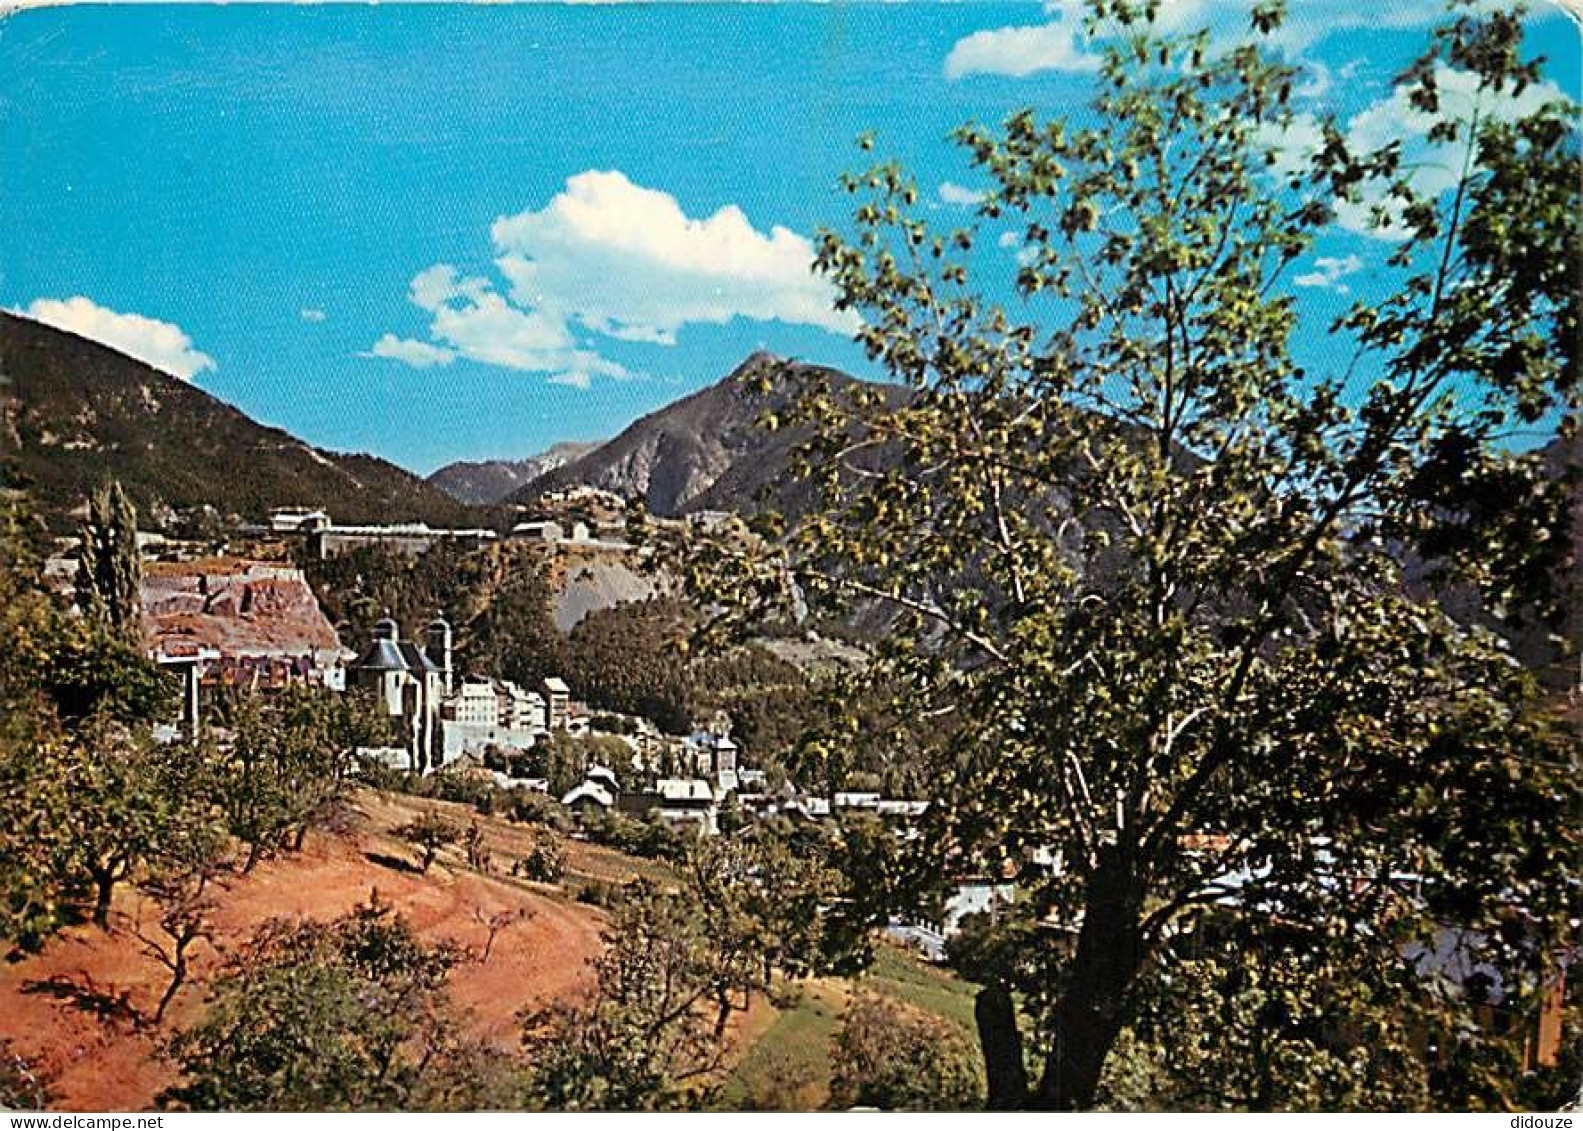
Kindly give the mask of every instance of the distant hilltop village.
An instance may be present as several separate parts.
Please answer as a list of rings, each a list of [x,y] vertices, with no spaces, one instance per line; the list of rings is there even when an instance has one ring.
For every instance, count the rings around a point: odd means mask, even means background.
[[[538,516],[522,518],[503,535],[489,529],[432,527],[423,523],[338,525],[324,507],[293,506],[273,509],[267,523],[237,526],[233,540],[240,552],[214,553],[205,545],[143,535],[142,626],[147,655],[183,681],[181,719],[163,730],[169,738],[199,729],[208,700],[219,694],[271,694],[295,685],[366,694],[388,724],[388,745],[362,749],[365,760],[399,772],[460,774],[485,780],[495,788],[545,794],[588,820],[605,813],[659,821],[712,836],[719,830],[722,805],[746,815],[822,820],[843,809],[867,809],[889,820],[912,821],[928,804],[856,791],[811,796],[787,782],[772,790],[765,771],[748,764],[724,712],[676,735],[641,715],[590,709],[563,678],[550,675],[533,686],[458,665],[451,622],[436,614],[412,638],[389,616],[379,619],[366,639],[344,639],[327,616],[300,561],[324,561],[367,548],[397,559],[417,559],[443,543],[465,551],[510,544],[574,550],[621,559],[633,547],[624,537],[624,502],[609,491],[576,485],[543,498]],[[534,753],[562,738],[602,740],[601,757],[580,766],[570,789],[526,770]],[[64,542],[49,571],[64,587],[75,565],[75,547]],[[298,563],[242,553],[249,544],[279,556],[283,547]],[[709,523],[718,517],[705,511],[675,522]]]

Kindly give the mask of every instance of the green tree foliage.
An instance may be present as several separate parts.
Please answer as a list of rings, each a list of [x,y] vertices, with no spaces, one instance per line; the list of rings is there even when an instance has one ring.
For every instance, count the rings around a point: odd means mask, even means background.
[[[630,855],[650,859],[677,861],[683,860],[696,837],[695,830],[677,828],[656,814],[644,819],[635,819],[615,810],[589,808],[579,814],[581,829],[589,839]]]
[[[950,1023],[874,993],[858,990],[849,1002],[832,1049],[831,1105],[836,1108],[873,1107],[889,1111],[958,1111],[982,1106],[983,1076],[974,1050],[962,1032]]]
[[[178,751],[153,748],[142,731],[148,721],[161,717],[170,705],[170,685],[127,635],[84,617],[74,617],[54,599],[43,577],[41,532],[25,494],[8,489],[0,491],[0,622],[11,644],[0,658],[0,937],[32,949],[60,926],[90,912],[101,925],[108,925],[113,890],[141,866],[170,851],[187,833],[172,823],[177,817],[202,825],[202,810],[188,790],[164,783],[162,774]]]
[[[335,623],[344,640],[360,643],[370,640],[375,623],[388,615],[412,631],[420,630],[442,609],[454,620],[464,620],[491,571],[487,552],[466,551],[442,540],[427,553],[414,557],[393,553],[377,547],[361,546],[331,558],[313,555],[308,542],[298,560],[327,616]]]
[[[513,865],[512,872],[529,880],[544,883],[558,883],[565,873],[565,852],[561,837],[550,828],[538,828],[533,831],[526,850]]]
[[[1409,1031],[1404,1014],[1374,1007],[1380,986],[1412,975],[1397,963],[1360,977],[1349,953],[1299,931],[1284,939],[1275,932],[1261,932],[1252,940],[1230,918],[1202,924],[1193,939],[1181,940],[1182,957],[1171,965],[1167,982],[1142,986],[1136,1018],[1119,1038],[1117,1052],[1108,1060],[1097,1100],[1110,1110],[1422,1110],[1431,1105],[1429,1079],[1416,1049],[1425,1034]]]
[[[797,978],[853,969],[855,948],[867,947],[867,917],[852,914],[855,891],[869,879],[869,873],[859,868],[847,849],[855,846],[836,833],[816,829],[804,835],[789,835],[788,829],[768,824],[752,824],[735,836],[701,839],[692,845],[681,865],[689,890],[714,924],[716,945],[743,957],[736,985],[767,993],[776,974]]]
[[[366,546],[329,559],[305,554],[300,560],[323,608],[346,640],[368,641],[375,623],[387,615],[417,634],[441,611],[453,625],[456,669],[492,674],[532,688],[548,676],[565,674],[566,644],[551,615],[554,597],[545,556],[526,547],[504,546],[468,551],[442,541],[425,554],[409,557]]]
[[[69,892],[81,884],[91,892],[92,921],[101,928],[108,927],[113,891],[157,851],[180,817],[174,811],[182,797],[166,795],[157,772],[159,752],[150,744],[109,719],[95,718],[67,743],[61,763],[44,771],[61,774],[61,787],[67,798],[65,855],[59,864],[63,885]]]
[[[752,756],[755,765],[788,755],[802,734],[819,718],[820,699],[814,683],[790,662],[780,659],[762,645],[753,644],[732,649],[721,655],[696,656],[687,671],[687,704],[693,720],[706,720],[723,710],[731,718],[733,739]]]
[[[177,1035],[170,1049],[183,1081],[161,1094],[163,1106],[191,1110],[412,1110],[507,1105],[512,1098],[509,1067],[457,1040],[444,993],[455,953],[421,943],[406,921],[376,901],[330,923],[268,922],[230,961],[212,987],[209,1010],[199,1023]]]
[[[64,618],[56,626],[51,647],[37,675],[59,718],[70,726],[94,716],[106,716],[130,727],[168,719],[176,712],[178,681],[144,656],[141,646],[121,633],[107,630],[103,625],[89,618]]]
[[[549,1110],[611,1110],[640,1111],[697,1108],[713,1094],[724,1053],[723,1028],[729,1007],[714,1008],[731,963],[717,951],[709,921],[683,893],[666,893],[642,883],[631,886],[603,936],[606,948],[594,964],[598,984],[589,1001],[577,1005],[557,1004],[524,1017],[524,1044],[528,1052],[535,1101]]]
[[[684,606],[676,601],[658,598],[591,612],[572,631],[568,643],[566,677],[581,697],[600,708],[645,716],[669,734],[686,734],[691,728],[685,658],[674,646],[684,636],[688,615]]]
[[[21,727],[37,724],[43,711],[71,723],[104,712],[127,724],[163,718],[174,706],[174,683],[143,657],[137,618],[140,603],[138,558],[125,562],[124,547],[135,547],[135,520],[128,518],[124,495],[115,503],[113,491],[96,495],[84,541],[104,550],[102,562],[88,550],[78,564],[93,563],[88,582],[79,577],[78,601],[98,612],[70,618],[54,599],[43,575],[44,531],[26,493],[0,485],[0,624],[10,645],[0,663],[0,700],[9,708],[3,713],[10,724]],[[130,533],[116,525],[116,516],[131,524]],[[109,523],[102,531],[94,523]]]
[[[627,782],[632,775],[631,764],[634,750],[624,741],[616,737],[575,735],[557,731],[543,738],[520,757],[518,767],[528,772],[523,776],[547,779],[551,796],[560,797],[582,782],[588,769],[596,765],[611,769],[620,781]]]
[[[219,705],[218,715],[231,733],[230,742],[214,747],[207,771],[216,796],[223,804],[231,833],[249,848],[244,870],[249,872],[267,852],[299,847],[308,828],[331,820],[345,799],[356,764],[356,749],[375,738],[382,724],[368,696],[352,691],[340,696],[318,687],[291,686],[272,696],[238,696]]]
[[[133,505],[117,481],[112,481],[89,496],[87,517],[80,531],[80,548],[75,582],[78,607],[86,619],[111,634],[124,637],[135,644],[141,642],[141,553],[137,543],[137,514]]]
[[[1369,1008],[1415,1030],[1450,1034],[1459,1064],[1504,1058],[1511,1042],[1480,1030],[1470,993],[1412,973],[1409,955],[1453,925],[1522,999],[1538,991],[1538,967],[1564,931],[1574,876],[1577,791],[1564,731],[1502,637],[1525,609],[1543,609],[1566,540],[1561,486],[1505,439],[1512,429],[1571,429],[1578,402],[1578,147],[1571,104],[1486,114],[1538,76],[1522,55],[1521,12],[1455,16],[1399,81],[1402,92],[1464,160],[1445,193],[1420,194],[1398,144],[1358,154],[1333,122],[1311,162],[1284,151],[1297,73],[1261,46],[1282,19],[1278,4],[1259,6],[1246,44],[1157,31],[1148,5],[1094,0],[1092,26],[1104,48],[1089,125],[1016,113],[998,130],[967,127],[958,136],[989,187],[973,227],[938,235],[917,217],[918,191],[899,167],[883,164],[847,181],[858,201],[852,238],[824,234],[817,262],[864,324],[858,339],[909,391],[903,398],[812,381],[782,420],[811,434],[796,469],[813,504],[798,521],[684,550],[690,589],[737,630],[803,607],[820,614],[880,605],[893,619],[868,674],[911,720],[939,720],[924,850],[942,867],[988,869],[1052,848],[1060,868],[1025,867],[1006,971],[1025,982],[1020,1016],[1004,983],[987,987],[980,1020],[995,1106],[1090,1107],[1120,1035],[1184,956],[1174,942],[1228,900],[1253,930],[1298,931],[1338,970],[1370,978]],[[1389,297],[1359,302],[1332,327],[1336,367],[1303,369],[1288,348],[1303,311],[1284,278],[1340,209],[1351,209],[1399,237],[1378,275]],[[1431,1074],[1434,1104],[1508,1105],[1514,1094],[1469,1071]],[[1314,1085],[1340,1103],[1368,1084],[1340,1059]],[[1479,87],[1472,117],[1437,88],[1446,67]],[[978,240],[1011,230],[1023,246],[1015,262],[976,251]],[[1001,263],[1019,304],[998,305],[980,284]],[[1482,612],[1457,620],[1439,598],[1457,585]]]
[[[40,764],[59,756],[64,739],[38,675],[48,663],[62,618],[42,582],[43,531],[25,494],[0,483],[0,627],[10,644],[0,651],[0,917],[0,938],[33,946],[57,924],[61,912],[56,900],[53,860],[62,838],[58,817],[65,799],[39,771]]]
[[[457,640],[460,654],[470,669],[495,674],[531,689],[548,677],[565,675],[567,661],[566,644],[553,619],[554,595],[545,558],[531,550],[508,547],[499,552],[480,597],[481,606],[476,616],[464,623]]]

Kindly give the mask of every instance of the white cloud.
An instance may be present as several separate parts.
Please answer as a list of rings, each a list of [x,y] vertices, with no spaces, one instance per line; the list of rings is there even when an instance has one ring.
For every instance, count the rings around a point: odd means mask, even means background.
[[[1400,3],[1381,3],[1376,0],[1288,0],[1288,16],[1273,37],[1275,43],[1292,53],[1301,51],[1337,32],[1362,29],[1374,30],[1428,28],[1444,22],[1447,14],[1447,4],[1422,0]],[[1235,11],[1237,27],[1246,30],[1249,0],[1227,3],[1217,6],[1218,11]],[[1495,10],[1508,0],[1477,0],[1471,6],[1472,10]]]
[[[323,310],[315,308],[302,308],[299,312],[299,316],[302,321],[312,323],[322,323],[326,320],[327,316]]]
[[[975,206],[983,201],[985,194],[981,191],[975,190],[948,181],[941,184],[938,189],[939,199],[946,204],[956,206]]]
[[[511,297],[516,304],[570,319],[607,337],[669,344],[680,327],[690,323],[723,324],[737,317],[805,324],[845,334],[856,328],[853,317],[834,311],[834,293],[827,281],[812,275],[813,246],[805,237],[778,225],[763,233],[754,228],[739,207],[727,204],[705,219],[689,218],[672,195],[635,184],[620,172],[588,171],[569,178],[564,188],[544,208],[498,219],[491,229],[501,271],[512,284]]]
[[[110,347],[184,380],[191,380],[196,373],[217,368],[209,355],[195,349],[189,336],[177,325],[133,313],[120,313],[98,305],[83,295],[62,300],[39,297],[23,311],[29,317]]]
[[[1319,257],[1314,260],[1312,271],[1296,277],[1293,281],[1295,286],[1330,290],[1343,295],[1349,293],[1349,287],[1340,280],[1361,270],[1364,264],[1361,258],[1353,253],[1343,257]]]
[[[1021,77],[1044,71],[1086,72],[1098,69],[1099,59],[1081,47],[1082,27],[1067,14],[1061,20],[1040,25],[1003,27],[975,32],[957,41],[946,57],[943,71],[949,80],[977,74],[986,74]]]
[[[460,275],[451,264],[439,263],[413,277],[408,298],[431,316],[429,335],[436,346],[482,363],[542,374],[559,383],[586,388],[595,377],[631,377],[624,367],[600,354],[598,338],[673,346],[680,328],[694,324],[724,324],[736,318],[785,321],[848,334],[858,326],[855,316],[835,311],[833,288],[812,273],[813,247],[808,239],[782,226],[758,231],[736,205],[727,205],[706,218],[689,218],[672,195],[635,184],[619,172],[588,171],[572,177],[544,207],[498,218],[490,229],[497,267],[506,284],[502,288],[489,278]]]
[[[1483,119],[1513,119],[1531,114],[1548,101],[1563,98],[1562,92],[1549,80],[1531,84],[1518,96],[1509,85],[1504,91],[1480,90],[1477,75],[1440,64],[1435,70],[1441,109],[1436,115],[1427,114],[1412,105],[1407,89],[1396,88],[1339,124],[1350,150],[1361,157],[1381,150],[1394,141],[1401,143],[1401,169],[1417,193],[1434,200],[1452,188],[1459,179],[1467,145],[1467,133],[1456,143],[1432,143],[1427,136],[1433,124],[1445,118],[1471,123],[1476,113]],[[1285,126],[1268,125],[1260,131],[1259,141],[1275,153],[1274,174],[1283,179],[1302,175],[1324,142],[1320,120],[1310,112],[1296,113]],[[1397,242],[1409,234],[1397,218],[1376,229],[1371,210],[1384,199],[1384,185],[1372,184],[1359,202],[1335,201],[1336,223],[1341,229]]]
[[[446,353],[505,368],[550,374],[564,383],[586,388],[592,376],[629,377],[625,368],[577,345],[565,320],[540,311],[521,309],[496,292],[488,279],[459,276],[453,266],[440,263],[415,276],[410,285],[410,301],[432,315],[430,334],[436,341],[444,343]]]
[[[370,350],[358,356],[396,360],[415,368],[423,369],[450,364],[457,355],[452,351],[422,341],[398,338],[394,335],[387,333],[380,338]]]

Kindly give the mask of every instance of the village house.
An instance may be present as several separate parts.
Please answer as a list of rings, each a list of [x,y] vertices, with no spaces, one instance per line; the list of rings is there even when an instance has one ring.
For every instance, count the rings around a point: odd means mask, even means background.
[[[712,836],[718,833],[718,807],[716,794],[707,780],[693,778],[662,778],[657,781],[652,795],[653,803],[649,809],[650,814],[669,824],[677,826],[695,826],[702,835]]]
[[[570,689],[564,681],[557,677],[552,676],[542,680],[541,691],[545,706],[545,727],[550,730],[565,730],[571,717]]]
[[[329,514],[322,509],[299,507],[273,508],[270,513],[270,530],[276,533],[288,534],[312,534],[328,528],[333,524]]]
[[[561,798],[562,804],[576,811],[596,808],[610,811],[622,794],[616,774],[608,767],[593,765],[588,768],[582,781]]]
[[[739,748],[729,735],[729,723],[711,730],[698,731],[684,740],[686,770],[692,776],[710,781],[721,795],[739,789],[738,764]]]
[[[425,522],[375,526],[326,526],[313,533],[315,551],[320,558],[335,557],[365,546],[375,547],[401,556],[414,557],[425,554],[442,540],[463,549],[477,549],[498,541],[497,532],[486,528],[431,528]]]

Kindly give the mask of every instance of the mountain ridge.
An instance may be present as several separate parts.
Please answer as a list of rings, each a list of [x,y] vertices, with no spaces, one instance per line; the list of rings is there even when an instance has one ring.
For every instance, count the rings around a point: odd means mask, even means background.
[[[326,507],[338,522],[426,521],[438,525],[478,525],[478,516],[420,478],[379,457],[364,453],[338,453],[317,449],[280,428],[264,425],[196,386],[87,338],[0,310],[0,458],[30,490],[50,524],[62,530],[88,493],[111,477],[121,481],[148,529],[168,527],[182,513],[207,506],[246,519],[264,519],[271,507],[300,505]]]
[[[555,490],[580,485],[609,490],[625,498],[641,498],[653,514],[671,517],[702,510],[757,510],[763,490],[779,487],[805,431],[794,427],[771,432],[758,425],[763,414],[786,408],[798,386],[810,380],[826,380],[836,392],[866,384],[887,391],[892,398],[909,394],[902,386],[868,383],[835,369],[757,351],[720,380],[639,418],[615,437],[585,455],[547,472],[507,497],[508,503],[530,506],[538,497]]]
[[[426,477],[426,481],[456,500],[469,505],[495,505],[546,473],[588,454],[605,442],[559,441],[538,454],[520,459],[461,460],[443,466]]]

